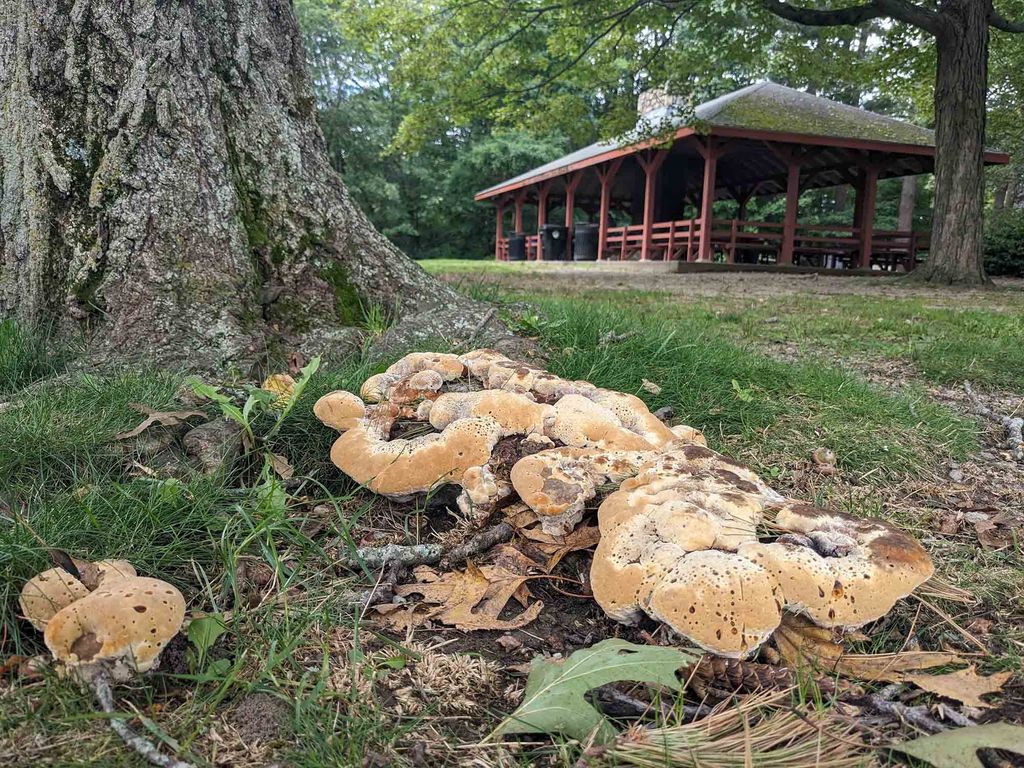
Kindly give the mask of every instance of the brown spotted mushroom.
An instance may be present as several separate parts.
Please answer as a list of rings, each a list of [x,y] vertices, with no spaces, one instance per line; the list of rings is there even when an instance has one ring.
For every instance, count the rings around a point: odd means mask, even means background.
[[[781,583],[787,610],[805,615],[819,626],[855,628],[882,617],[889,612],[897,601],[909,595],[933,574],[934,566],[928,554],[914,538],[881,520],[857,518],[846,514],[829,512],[809,504],[795,503],[782,506],[774,522],[779,528],[805,538],[811,545],[784,540],[774,543],[749,543],[738,548],[740,554],[772,572]]]
[[[180,631],[185,613],[185,603],[181,594],[175,587],[161,580],[142,577],[129,577],[110,581],[59,611],[49,620],[44,633],[44,641],[54,657],[68,668],[88,675],[92,671],[102,668],[116,679],[126,679],[134,672],[145,672],[154,666],[162,649]]]

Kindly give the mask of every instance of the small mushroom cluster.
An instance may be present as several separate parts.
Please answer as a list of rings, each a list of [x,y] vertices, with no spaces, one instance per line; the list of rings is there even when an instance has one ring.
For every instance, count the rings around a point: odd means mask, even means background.
[[[459,508],[480,522],[515,497],[535,512],[546,534],[565,534],[582,519],[586,505],[608,484],[618,486],[597,508],[601,539],[593,558],[591,581],[594,598],[611,618],[633,624],[646,613],[708,650],[734,659],[750,654],[780,625],[784,611],[803,614],[822,627],[858,627],[880,617],[932,575],[933,565],[918,541],[882,521],[837,514],[785,498],[766,485],[751,469],[707,448],[700,432],[686,425],[667,427],[635,396],[560,377],[486,349],[463,355],[413,353],[364,383],[360,395],[336,391],[318,400],[314,412],[324,423],[343,433],[331,450],[332,461],[349,476],[378,494],[403,500],[445,484],[460,486]],[[401,422],[422,422],[435,431],[407,439],[393,434]],[[767,511],[774,514],[773,525],[784,534],[764,543],[757,536]]]
[[[133,566],[124,560],[107,560],[90,563],[76,560],[77,577],[59,566],[43,571],[25,583],[20,596],[20,609],[25,618],[37,629],[44,633],[44,641],[53,656],[65,669],[89,677],[93,671],[109,672],[114,679],[125,680],[133,674],[147,671],[155,665],[160,652],[181,628],[185,612],[184,598],[173,585],[160,580],[138,576]]]

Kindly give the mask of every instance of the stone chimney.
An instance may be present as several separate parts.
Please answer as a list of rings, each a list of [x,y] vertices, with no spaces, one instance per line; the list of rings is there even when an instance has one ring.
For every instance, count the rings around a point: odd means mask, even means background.
[[[643,92],[639,94],[637,104],[637,111],[639,116],[643,116],[657,109],[674,105],[681,102],[680,97],[671,95],[665,87],[656,87]]]

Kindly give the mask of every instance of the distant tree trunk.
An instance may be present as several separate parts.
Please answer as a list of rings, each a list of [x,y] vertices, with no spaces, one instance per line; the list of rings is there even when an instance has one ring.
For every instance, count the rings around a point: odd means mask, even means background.
[[[917,193],[917,176],[905,176],[902,181],[901,193],[899,202],[897,222],[897,229],[901,231],[909,231],[913,229],[913,219]]]
[[[941,22],[936,33],[937,66],[935,96],[936,141],[934,212],[930,252],[926,263],[912,273],[915,278],[938,283],[980,284],[987,282],[982,256],[984,185],[983,167],[989,34],[988,21],[991,3],[974,0],[947,0],[942,5]]]
[[[1007,182],[999,185],[995,192],[993,204],[994,210],[1003,210],[1006,206],[1006,202],[1010,184]]]
[[[5,0],[0,13],[0,315],[83,338],[89,352],[101,359],[134,358],[199,368],[246,365],[274,351],[321,352],[352,337],[340,328],[358,324],[365,306],[379,305],[402,316],[402,327],[422,336],[469,337],[487,311],[433,279],[378,233],[353,202],[326,158],[297,25],[289,0]]]

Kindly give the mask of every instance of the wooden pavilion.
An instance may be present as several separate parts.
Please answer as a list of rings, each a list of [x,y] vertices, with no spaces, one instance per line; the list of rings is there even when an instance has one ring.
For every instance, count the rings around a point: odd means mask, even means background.
[[[932,130],[765,81],[706,102],[682,117],[680,109],[659,91],[641,95],[639,132],[657,139],[626,138],[596,143],[479,192],[474,199],[493,202],[497,210],[495,258],[508,259],[509,239],[504,236],[505,214],[511,210],[513,232],[524,233],[524,205],[536,205],[539,234],[552,207],[563,207],[569,242],[581,209],[597,227],[596,258],[768,264],[847,268],[912,269],[928,249],[928,233],[875,229],[876,190],[878,180],[933,172],[935,149]],[[855,189],[853,221],[850,225],[805,225],[797,221],[800,192],[847,184]],[[786,194],[783,222],[747,221],[746,203],[754,196]],[[713,218],[713,202],[728,198],[737,202],[734,219]],[[541,258],[540,234],[525,235],[526,259]],[[984,158],[987,164],[1008,163],[1007,154],[988,150]],[[611,212],[623,211],[617,218],[630,224],[612,227]]]

